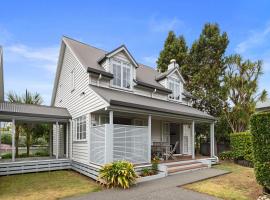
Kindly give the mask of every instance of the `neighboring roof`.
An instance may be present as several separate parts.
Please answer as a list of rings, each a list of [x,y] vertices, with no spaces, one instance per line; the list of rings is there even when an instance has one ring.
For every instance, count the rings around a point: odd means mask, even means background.
[[[3,50],[1,46],[0,47],[0,102],[3,102],[4,100],[4,86],[3,71]]]
[[[134,94],[112,89],[90,85],[89,87],[92,89],[105,100],[111,105],[115,105],[141,109],[154,111],[159,112],[174,114],[178,114],[179,115],[192,117],[196,118],[212,120],[216,120],[215,119],[214,117],[209,115],[194,108],[184,105],[157,99]]]
[[[256,110],[270,110],[270,99],[265,100],[267,101],[261,102],[261,101],[257,103],[256,108]]]
[[[37,105],[27,104],[11,103],[7,102],[4,102],[0,103],[0,115],[5,115],[20,116],[33,117],[50,118],[69,119],[71,118],[71,116],[67,110],[66,108],[55,107],[49,106]]]

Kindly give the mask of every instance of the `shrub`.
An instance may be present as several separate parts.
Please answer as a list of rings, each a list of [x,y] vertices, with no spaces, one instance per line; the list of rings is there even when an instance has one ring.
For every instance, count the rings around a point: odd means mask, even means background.
[[[11,159],[12,158],[12,154],[11,153],[8,153],[1,155],[1,158],[4,159]]]
[[[12,143],[12,134],[8,133],[4,133],[2,134],[1,135],[1,140],[2,144],[7,144],[11,145]]]
[[[111,163],[104,166],[100,169],[99,174],[99,180],[100,184],[104,185],[109,188],[116,187],[121,187],[125,189],[130,187],[133,183],[134,184],[137,177],[133,164],[127,161],[118,161]]]
[[[258,183],[267,188],[270,189],[270,115],[269,111],[264,113],[259,113],[252,115],[250,122],[251,128],[252,138],[253,152],[254,156],[255,172],[256,178],[258,182]]]
[[[233,160],[234,158],[234,156],[233,151],[226,151],[224,152],[223,152],[219,154],[219,158],[222,160]]]
[[[232,151],[232,154],[229,156],[232,156],[233,159],[240,160],[246,160],[252,162],[253,162],[253,155],[252,144],[252,140],[251,138],[252,136],[250,132],[240,132],[238,133],[231,133],[230,136],[230,143]]]
[[[141,172],[141,175],[142,177],[149,176],[153,175],[153,171],[151,169],[147,168],[143,168]]]
[[[158,169],[159,157],[155,157],[152,161],[152,170],[154,174],[157,174],[158,173]]]

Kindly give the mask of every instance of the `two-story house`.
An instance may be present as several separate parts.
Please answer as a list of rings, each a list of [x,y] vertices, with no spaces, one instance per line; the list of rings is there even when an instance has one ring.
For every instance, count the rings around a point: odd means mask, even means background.
[[[69,136],[65,136],[64,131],[58,131],[55,127],[53,137],[57,139],[58,143],[57,147],[54,139],[54,154],[61,155],[68,151],[70,159],[79,164],[98,166],[117,160],[127,160],[136,164],[151,163],[151,155],[161,155],[166,151],[171,151],[176,144],[175,153],[195,160],[195,123],[209,123],[211,136],[211,157],[214,157],[214,126],[215,118],[205,113],[191,107],[190,94],[184,90],[185,81],[180,73],[178,64],[173,59],[168,66],[168,72],[160,73],[154,68],[138,63],[125,46],[123,45],[109,52],[72,39],[64,36],[62,42],[52,97],[51,106],[62,107],[67,109],[72,118],[67,129]],[[68,144],[64,152],[61,145]],[[58,137],[56,133],[62,133]]]

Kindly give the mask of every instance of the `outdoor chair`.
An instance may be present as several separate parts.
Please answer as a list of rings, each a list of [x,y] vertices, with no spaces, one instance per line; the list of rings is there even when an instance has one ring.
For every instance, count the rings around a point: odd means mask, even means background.
[[[179,141],[176,141],[176,142],[172,150],[168,152],[164,153],[164,155],[166,158],[167,161],[169,158],[173,158],[171,159],[176,160],[176,157],[174,155],[175,152],[177,147],[178,147],[179,143]]]

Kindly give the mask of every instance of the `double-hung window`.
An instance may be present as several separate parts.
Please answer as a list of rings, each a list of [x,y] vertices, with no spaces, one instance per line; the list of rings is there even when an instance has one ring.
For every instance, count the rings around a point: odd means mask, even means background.
[[[122,61],[114,59],[113,58],[112,65],[112,71],[114,76],[113,81],[113,86],[129,89],[131,88],[131,66],[129,63]]]
[[[180,83],[177,79],[171,78],[169,78],[169,89],[172,90],[172,94],[169,95],[169,98],[174,100],[181,101],[181,90]]]
[[[80,141],[78,140],[85,140],[86,138],[86,116],[82,116],[75,119],[75,124],[76,140]]]

